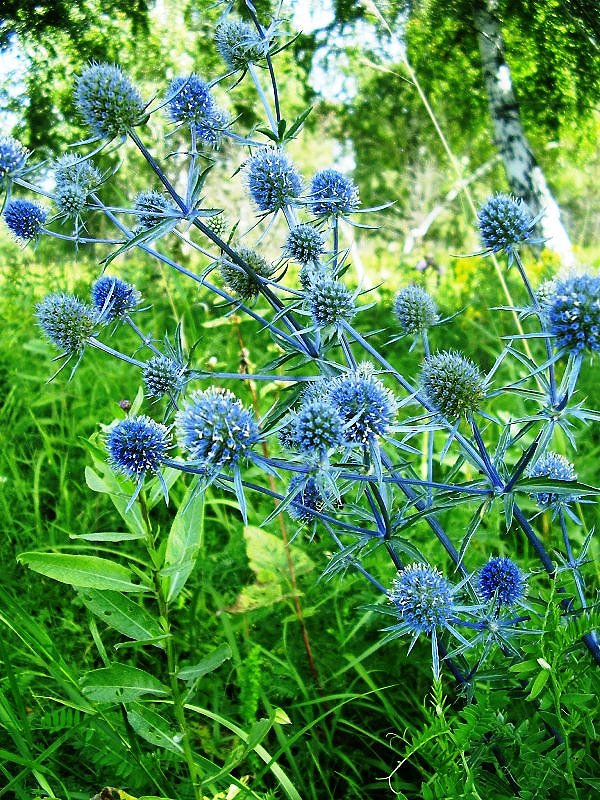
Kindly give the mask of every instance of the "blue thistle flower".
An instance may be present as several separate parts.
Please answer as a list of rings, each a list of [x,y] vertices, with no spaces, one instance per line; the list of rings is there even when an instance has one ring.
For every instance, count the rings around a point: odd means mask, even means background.
[[[445,627],[454,616],[455,607],[452,586],[437,568],[425,564],[413,563],[399,572],[393,582],[389,595],[390,601],[395,605],[403,624],[408,631],[418,635],[422,633],[431,634],[434,630]]]
[[[307,479],[300,475],[296,475],[292,479],[289,486],[288,494],[292,494],[296,488],[300,487],[287,508],[289,515],[298,522],[305,523],[314,519],[314,511],[320,512],[324,507],[326,503],[326,499],[312,476]]]
[[[313,226],[306,224],[300,224],[291,229],[289,233],[285,244],[283,248],[284,255],[295,260],[301,264],[306,265],[318,261],[319,257],[325,252],[325,237],[317,230]]]
[[[336,325],[343,320],[350,321],[356,312],[353,295],[348,288],[338,281],[326,277],[322,277],[313,281],[307,291],[307,300],[312,318],[316,326],[321,327]]]
[[[102,181],[102,176],[99,170],[87,159],[83,159],[71,153],[67,153],[60,157],[54,164],[54,173],[57,189],[59,189],[64,185],[76,184],[88,192],[96,188]]]
[[[478,577],[478,593],[484,600],[489,601],[496,597],[498,603],[504,605],[514,605],[525,593],[525,584],[522,572],[519,568],[509,557],[491,557],[481,570]]]
[[[457,352],[447,351],[441,351],[426,358],[423,365],[421,380],[426,399],[445,417],[452,419],[475,412],[479,408],[484,396],[484,377],[475,365],[468,359]]]
[[[254,277],[243,270],[241,266],[221,260],[219,270],[224,282],[236,296],[244,302],[256,299],[260,291],[260,285]],[[245,247],[238,247],[237,253],[254,271],[258,275],[264,278],[270,278],[274,273],[274,266],[268,262],[255,250]]]
[[[376,436],[386,434],[393,423],[397,412],[397,402],[393,395],[378,378],[371,373],[368,364],[356,370],[335,378],[327,385],[325,397],[335,406],[343,421],[346,442],[366,444]]]
[[[185,369],[182,364],[167,356],[161,355],[155,355],[144,365],[143,376],[146,397],[158,399],[167,394],[175,398],[185,385]]]
[[[414,284],[400,290],[396,296],[394,306],[394,311],[404,334],[417,334],[436,324],[439,319],[435,300],[424,290]]]
[[[165,426],[156,422],[147,416],[142,415],[125,419],[119,422],[108,431],[106,438],[106,443],[111,467],[117,472],[138,480],[142,479],[147,472],[158,473],[162,463],[170,447],[169,434]]]
[[[499,194],[490,198],[479,211],[478,215],[480,235],[483,246],[487,252],[510,251],[514,246],[531,240],[535,222],[522,201],[504,194]]]
[[[139,192],[134,201],[134,210],[136,215],[137,223],[136,234],[150,229],[163,222],[168,214],[174,212],[168,200],[162,193],[153,190]]]
[[[118,66],[103,63],[91,65],[84,70],[77,80],[75,95],[75,100],[84,121],[98,137],[112,138],[124,135],[135,126],[143,123],[145,106],[139,93],[128,78]]]
[[[297,448],[304,452],[321,454],[331,448],[340,446],[344,439],[342,420],[338,411],[328,400],[315,399],[304,404],[293,420],[291,436]]]
[[[193,73],[186,77],[178,77],[172,80],[169,86],[168,93],[169,100],[167,106],[169,115],[173,122],[178,123],[186,122],[191,123],[197,123],[201,121],[212,113],[213,103],[209,84]]]
[[[134,285],[125,282],[118,277],[108,276],[102,276],[93,284],[91,292],[92,302],[104,322],[122,319],[136,308],[141,299],[141,294]]]
[[[26,200],[14,200],[7,204],[4,211],[4,219],[7,226],[11,233],[22,243],[26,243],[38,236],[42,229],[47,217],[47,212],[37,204]]]
[[[24,170],[26,166],[26,161],[30,154],[28,150],[22,146],[18,140],[11,136],[4,136],[0,138],[0,184],[6,179],[12,179],[19,176]]]
[[[600,350],[600,277],[589,275],[578,275],[557,282],[553,295],[546,304],[550,333],[555,336],[557,346],[578,354],[586,348],[593,352]]]
[[[231,391],[210,386],[207,390],[193,392],[184,407],[177,413],[175,422],[180,446],[187,451],[192,462],[211,470],[217,470],[224,467],[235,467],[241,459],[249,456],[252,446],[258,441],[259,431],[251,411],[245,408]]]
[[[82,302],[72,295],[62,293],[48,295],[37,305],[36,310],[37,321],[47,338],[66,354],[71,355],[82,351],[89,339],[93,334],[96,323],[96,315],[94,309]]]
[[[326,169],[316,173],[312,180],[310,192],[311,208],[312,212],[318,216],[335,215],[347,215],[357,210],[360,204],[358,190],[353,181],[338,171],[331,169]]]
[[[249,64],[261,61],[265,57],[268,46],[268,41],[261,38],[254,27],[247,23],[240,20],[226,20],[218,25],[215,32],[215,39],[217,50],[227,65],[233,70],[246,70]]]
[[[251,197],[261,211],[275,212],[299,196],[302,188],[302,180],[294,165],[283,151],[275,149],[263,148],[254,154],[248,161],[246,165],[249,190]]]
[[[552,480],[577,481],[577,475],[573,465],[566,457],[552,451],[548,451],[541,456],[529,471],[529,477],[536,478],[542,478],[546,477]],[[540,506],[545,508],[550,507],[558,507],[577,499],[575,495],[560,495],[556,493],[548,492],[541,492],[535,495],[535,499]]]
[[[215,105],[212,109],[211,113],[205,117],[195,125],[195,131],[196,135],[200,141],[216,150],[220,146],[223,133],[229,122],[229,116],[227,112],[221,108]]]

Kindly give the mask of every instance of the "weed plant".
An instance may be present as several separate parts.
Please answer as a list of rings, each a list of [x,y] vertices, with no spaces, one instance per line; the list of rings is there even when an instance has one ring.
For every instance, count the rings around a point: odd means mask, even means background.
[[[308,181],[286,153],[310,111],[288,121],[281,114],[274,62],[284,47],[279,19],[263,26],[248,2],[248,22],[224,15],[214,35],[226,72],[208,82],[194,74],[179,76],[148,102],[117,65],[92,64],[75,80],[76,103],[91,136],[53,164],[54,188],[46,192],[30,155],[10,136],[0,142],[4,224],[24,245],[52,238],[105,251],[101,270],[85,294],[62,285],[36,304],[37,327],[57,353],[52,378],[27,421],[3,404],[17,441],[28,437],[32,448],[11,459],[4,515],[17,520],[12,505],[27,509],[14,539],[27,545],[18,562],[75,592],[51,594],[75,643],[64,649],[53,639],[51,614],[31,615],[24,599],[2,588],[0,615],[5,630],[0,715],[6,734],[0,765],[7,782],[0,796],[87,797],[107,784],[101,796],[292,798],[588,797],[600,784],[594,723],[600,654],[590,519],[598,490],[583,480],[576,444],[598,419],[579,387],[600,344],[600,277],[582,272],[532,286],[522,253],[541,244],[529,211],[515,198],[496,194],[479,210],[480,270],[498,255],[520,280],[521,299],[464,325],[482,340],[475,363],[455,332],[457,308],[445,315],[423,286],[411,285],[375,308],[365,287],[355,287],[344,231],[386,208],[363,209],[353,180],[326,164]],[[240,179],[259,213],[253,225],[209,204],[211,170],[222,144],[240,149]],[[148,168],[148,188],[120,207],[103,203],[106,186],[126,178],[101,166],[109,151],[136,147]],[[214,97],[217,84],[233,92],[241,80],[253,81],[265,124],[243,132]],[[112,270],[160,264],[165,285],[144,277],[132,284]],[[148,118],[166,126],[167,155],[147,131]],[[78,438],[88,464],[74,475],[68,460]],[[34,461],[33,493],[18,477],[18,461]],[[49,463],[54,484],[39,477]],[[36,357],[45,346],[29,342]]]

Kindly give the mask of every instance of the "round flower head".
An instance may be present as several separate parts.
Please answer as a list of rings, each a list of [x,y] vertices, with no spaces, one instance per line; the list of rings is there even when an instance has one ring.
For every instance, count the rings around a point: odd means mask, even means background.
[[[310,193],[311,211],[318,216],[333,215],[347,215],[355,211],[360,206],[358,190],[353,181],[338,171],[331,169],[325,169],[315,174],[312,180]]]
[[[148,472],[157,473],[160,468],[162,461],[166,456],[170,446],[168,430],[164,425],[156,422],[147,416],[137,416],[120,421],[109,430],[106,439],[106,443],[109,455],[109,462],[114,470],[131,478],[139,479]]]
[[[180,446],[189,453],[191,462],[210,469],[217,469],[229,466],[236,466],[241,459],[249,455],[251,447],[258,441],[259,434],[257,425],[251,411],[246,409],[233,393],[228,390],[212,387],[206,390],[193,392],[189,400],[176,416],[176,426]]]
[[[393,308],[404,334],[418,334],[435,324],[439,318],[436,305],[432,297],[424,290],[417,286],[412,285],[398,291]]]
[[[125,135],[133,127],[142,122],[145,108],[143,101],[138,91],[118,66],[107,64],[93,64],[86,68],[77,80],[75,95],[76,103],[85,122],[98,137],[112,138]]]
[[[91,294],[93,304],[105,323],[119,319],[123,319],[129,312],[133,311],[141,299],[141,295],[134,285],[125,282],[118,277],[108,276],[102,276],[92,286]]]
[[[4,219],[7,226],[11,233],[21,242],[26,243],[37,236],[40,232],[47,217],[46,211],[36,204],[26,200],[14,200],[7,204],[4,211]]]
[[[352,443],[368,443],[374,436],[386,434],[393,423],[397,412],[397,403],[392,393],[366,368],[361,368],[336,378],[328,386],[326,397],[337,409],[343,421],[345,440]]]
[[[325,400],[315,399],[303,405],[294,419],[292,429],[292,440],[300,450],[309,453],[315,452],[319,453],[341,445],[344,438],[342,420],[338,411],[333,405]]]
[[[290,482],[288,493],[292,494],[299,485],[305,485],[297,491],[293,499],[287,508],[288,512],[293,519],[303,523],[311,521],[314,517],[314,511],[320,512],[325,505],[326,500],[319,488],[314,478],[310,477],[306,480],[300,475],[295,475]]]
[[[301,177],[290,160],[284,152],[276,149],[264,148],[256,152],[246,163],[248,184],[251,197],[261,211],[273,212],[278,210],[300,195],[302,186]]]
[[[591,351],[600,351],[600,277],[589,275],[579,275],[557,282],[554,294],[546,306],[551,334],[555,336],[557,346],[577,354],[587,348]]]
[[[220,146],[223,133],[229,122],[229,116],[225,110],[213,104],[212,111],[201,120],[195,124],[195,133],[198,139],[206,145],[216,149]]]
[[[575,481],[578,479],[573,465],[564,456],[550,451],[541,456],[529,472],[529,477],[535,478],[542,477],[546,477],[552,480]],[[535,498],[538,504],[543,507],[553,506],[576,499],[574,495],[560,495],[550,492],[542,492],[535,495]]]
[[[225,233],[231,225],[230,221],[224,213],[221,212],[213,216],[204,218],[203,221],[205,225],[219,237],[223,239]]]
[[[96,315],[94,309],[82,302],[72,295],[66,294],[52,294],[45,297],[35,310],[38,323],[49,340],[65,353],[70,355],[82,351],[89,339],[93,334],[96,321]]]
[[[399,572],[393,582],[389,597],[391,602],[395,604],[402,621],[413,634],[429,633],[444,626],[451,620],[454,613],[454,604],[451,585],[437,568],[425,564],[413,563]]]
[[[185,384],[184,373],[185,371],[182,365],[170,357],[161,355],[155,355],[145,365],[143,371],[143,377],[146,397],[158,399],[167,394],[174,398],[179,393]]]
[[[301,264],[306,265],[318,261],[319,257],[325,252],[325,239],[323,235],[312,226],[307,224],[302,224],[294,227],[290,231],[283,249],[285,256],[292,258]]]
[[[529,241],[534,227],[534,222],[527,209],[521,201],[507,195],[499,194],[490,198],[481,209],[478,214],[479,227],[482,244],[486,251],[497,252],[504,250],[509,250],[520,243]]]
[[[139,192],[134,201],[134,209],[138,225],[136,229],[138,233],[152,228],[162,222],[167,214],[173,211],[166,197],[158,191],[151,190]]]
[[[265,56],[268,43],[259,36],[256,29],[249,24],[240,20],[227,20],[217,26],[215,34],[215,40],[218,52],[231,70],[247,69],[248,65],[262,60]]]
[[[183,122],[198,123],[211,113],[213,105],[209,84],[204,81],[197,75],[193,73],[186,77],[178,77],[172,80],[169,86],[168,93],[169,100],[167,106],[169,115],[173,122],[179,123]]]
[[[26,166],[26,162],[30,152],[25,148],[12,136],[5,137],[0,137],[0,183],[5,179],[10,179],[16,177],[23,172]]]
[[[101,172],[87,159],[83,159],[71,153],[67,153],[60,157],[54,164],[54,173],[57,191],[64,185],[68,185],[75,184],[88,192],[94,189],[101,183],[102,179]]]
[[[260,290],[260,284],[240,266],[222,261],[219,268],[221,276],[226,284],[237,297],[243,301],[255,300]],[[272,277],[275,268],[253,249],[245,247],[239,247],[237,253],[254,271],[258,275],[264,278]]]
[[[314,281],[307,291],[307,299],[311,315],[316,326],[321,327],[338,324],[341,320],[350,320],[356,313],[355,305],[353,296],[349,289],[339,282],[330,278],[324,277]]]
[[[523,596],[525,589],[525,583],[521,570],[512,560],[506,557],[491,557],[481,570],[478,577],[478,593],[486,601],[496,598],[498,603],[504,605],[513,605]]]
[[[426,358],[423,365],[421,380],[426,398],[443,416],[452,419],[472,413],[478,409],[484,397],[484,377],[472,362],[457,352],[441,351]]]

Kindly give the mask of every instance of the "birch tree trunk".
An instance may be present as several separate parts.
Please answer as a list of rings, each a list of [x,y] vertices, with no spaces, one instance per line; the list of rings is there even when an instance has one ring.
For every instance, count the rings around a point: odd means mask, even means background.
[[[532,152],[522,126],[518,106],[514,92],[509,68],[506,62],[500,21],[496,15],[497,0],[473,0],[473,11],[487,95],[494,128],[495,140],[503,160],[511,190],[517,196],[522,198],[534,215],[544,212],[539,224],[542,235],[547,240],[546,246],[558,254],[563,266],[571,266],[575,263],[572,246],[567,232],[561,220],[560,209],[547,184],[543,173]]]

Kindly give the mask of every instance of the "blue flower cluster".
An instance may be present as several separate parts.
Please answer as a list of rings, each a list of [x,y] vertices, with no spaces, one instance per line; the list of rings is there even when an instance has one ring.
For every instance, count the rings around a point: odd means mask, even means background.
[[[42,302],[37,306],[36,315],[38,323],[49,340],[65,353],[70,355],[82,351],[94,331],[97,321],[97,315],[93,308],[83,303],[72,295],[60,293],[46,296]]]
[[[91,295],[93,304],[103,321],[108,322],[115,320],[121,320],[134,310],[141,300],[141,295],[134,285],[126,282],[117,277],[109,276],[102,276],[92,286]]]
[[[20,144],[20,142],[11,136],[0,137],[0,183],[6,179],[10,179],[18,176],[25,168],[27,159],[29,155],[29,151]]]
[[[577,481],[577,476],[573,464],[570,463],[566,457],[552,451],[548,451],[539,458],[529,472],[529,476],[533,478],[548,478],[552,480],[573,481]],[[575,499],[575,495],[565,494],[560,495],[554,492],[540,492],[535,495],[538,504],[542,507],[550,507],[565,504]]]
[[[169,433],[166,427],[147,416],[138,416],[125,419],[119,422],[110,429],[106,437],[106,443],[109,456],[109,462],[114,470],[131,478],[140,479],[148,472],[157,473],[170,447]]]
[[[268,48],[268,42],[259,37],[257,31],[249,24],[240,20],[233,19],[224,21],[216,27],[215,40],[218,52],[231,70],[246,70],[250,64],[257,63],[264,59]]]
[[[29,201],[20,199],[9,202],[4,211],[4,216],[5,224],[13,235],[22,243],[26,243],[38,236],[47,218],[47,212],[37,204]]]
[[[499,604],[511,606],[515,604],[524,595],[525,584],[522,572],[512,560],[506,557],[491,557],[481,570],[478,579],[478,593],[486,602],[495,598]]]
[[[314,511],[321,512],[325,505],[326,499],[312,476],[306,479],[299,475],[292,477],[289,487],[289,494],[295,493],[293,498],[288,507],[288,511],[291,517],[299,522],[305,523],[314,519]]]
[[[468,359],[459,353],[451,351],[441,351],[426,358],[423,365],[421,380],[426,399],[445,417],[453,419],[478,411],[484,396],[484,378],[476,366]]]
[[[360,204],[358,189],[350,179],[341,173],[333,169],[325,169],[316,173],[312,180],[310,190],[310,209],[316,216],[325,216],[336,215],[346,216],[357,210]]]
[[[444,627],[453,617],[455,607],[452,586],[437,568],[426,564],[413,563],[399,572],[393,582],[388,598],[396,607],[401,620],[406,626],[408,630],[416,634],[429,634],[436,629]]]
[[[478,217],[481,240],[485,250],[492,252],[508,251],[517,245],[529,241],[532,237],[535,222],[522,202],[507,195],[499,194],[489,199],[479,212]]]
[[[350,321],[356,312],[354,298],[350,290],[343,284],[331,278],[321,277],[314,281],[307,290],[307,300],[312,319],[317,327],[337,326],[342,320]]]
[[[216,104],[210,90],[210,86],[197,75],[193,73],[186,77],[177,77],[171,83],[168,90],[168,112],[172,121],[176,123],[186,123],[190,125],[199,139],[213,148],[219,146],[223,130],[228,120],[227,113]]]
[[[435,302],[429,293],[420,287],[412,285],[400,290],[396,296],[394,306],[394,311],[404,334],[418,334],[435,324],[439,318]]]
[[[261,211],[270,212],[275,212],[299,197],[302,187],[302,181],[300,175],[288,157],[282,150],[268,148],[264,148],[257,151],[246,163],[249,192],[253,200]]]
[[[163,355],[154,355],[145,365],[143,371],[143,378],[146,397],[157,400],[167,394],[174,399],[185,386],[185,368],[174,359]]]
[[[113,138],[124,135],[144,119],[145,106],[140,94],[128,78],[118,66],[107,64],[92,64],[84,70],[77,81],[75,97],[78,108],[84,121],[99,138]]]
[[[325,238],[317,229],[310,225],[306,224],[301,224],[292,228],[289,233],[283,249],[286,256],[292,258],[301,264],[306,265],[318,261],[319,257],[325,252]]]
[[[378,436],[385,436],[393,425],[397,411],[397,403],[393,394],[372,372],[369,365],[363,365],[357,369],[334,379],[328,383],[324,396],[335,406],[343,421],[345,440],[353,444],[366,444]]]
[[[293,420],[292,439],[297,448],[306,453],[315,453],[320,454],[324,451],[340,446],[344,438],[342,420],[338,411],[330,402],[318,398],[308,402],[303,405]]]
[[[553,295],[545,302],[551,334],[556,337],[556,345],[576,354],[588,348],[592,352],[600,350],[600,276],[578,275],[555,283]]]
[[[136,233],[140,233],[154,227],[165,220],[168,214],[173,211],[166,197],[160,192],[153,190],[139,192],[134,201],[134,209],[137,221],[137,226]]]

